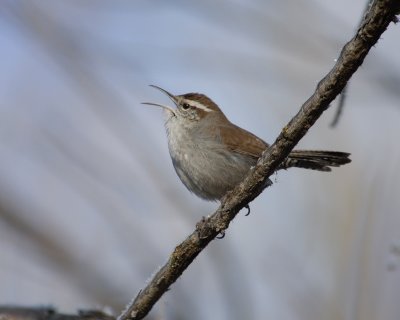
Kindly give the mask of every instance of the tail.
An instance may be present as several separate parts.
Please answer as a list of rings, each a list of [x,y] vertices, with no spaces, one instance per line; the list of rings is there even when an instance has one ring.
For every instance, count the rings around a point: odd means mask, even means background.
[[[287,169],[291,167],[296,167],[315,170],[324,171],[331,171],[331,167],[337,167],[346,164],[352,161],[349,159],[350,153],[332,151],[302,150],[293,150],[289,155],[287,159],[281,164],[280,169]]]

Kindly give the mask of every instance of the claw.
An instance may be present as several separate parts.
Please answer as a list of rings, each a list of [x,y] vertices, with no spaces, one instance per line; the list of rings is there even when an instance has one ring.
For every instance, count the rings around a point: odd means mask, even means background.
[[[225,236],[225,231],[221,231],[219,234],[219,235],[216,236],[217,239],[223,239]]]
[[[248,204],[243,207],[245,208],[249,211],[245,214],[245,216],[249,216],[250,212],[250,208]]]

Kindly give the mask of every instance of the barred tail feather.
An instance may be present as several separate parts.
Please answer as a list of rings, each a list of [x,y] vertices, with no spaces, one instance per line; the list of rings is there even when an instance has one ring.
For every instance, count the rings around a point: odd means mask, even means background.
[[[293,150],[289,155],[287,159],[281,164],[280,169],[287,169],[291,167],[296,167],[315,170],[324,171],[331,171],[331,167],[337,167],[346,164],[352,161],[349,159],[350,153],[332,151],[306,150]]]

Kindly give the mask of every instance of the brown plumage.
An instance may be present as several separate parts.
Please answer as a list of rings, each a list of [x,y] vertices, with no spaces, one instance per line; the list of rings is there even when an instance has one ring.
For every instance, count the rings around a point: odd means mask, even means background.
[[[295,167],[323,171],[331,171],[331,167],[336,167],[351,162],[349,153],[333,151],[311,150],[294,150],[289,155],[287,159],[280,165],[279,169],[287,169],[291,167]],[[222,140],[228,147],[231,151],[258,159],[269,144],[248,131],[233,124],[221,128],[220,133]]]
[[[220,200],[228,191],[233,189],[248,173],[251,167],[255,165],[262,153],[269,145],[264,141],[253,134],[237,126],[229,121],[217,104],[205,95],[197,93],[189,93],[176,96],[161,88],[153,86],[169,96],[176,106],[176,110],[164,105],[152,103],[145,103],[161,107],[166,111],[167,119],[165,124],[167,132],[169,149],[173,165],[180,179],[189,190],[201,198],[209,200]],[[294,150],[282,163],[278,169],[286,169],[292,167],[296,167],[324,171],[330,171],[332,167],[336,167],[350,162],[348,153],[332,151]]]

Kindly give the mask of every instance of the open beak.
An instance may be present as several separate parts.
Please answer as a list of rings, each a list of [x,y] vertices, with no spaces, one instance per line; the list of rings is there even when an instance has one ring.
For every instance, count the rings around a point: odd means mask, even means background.
[[[155,103],[149,102],[142,102],[142,104],[156,106],[163,108],[168,111],[175,115],[175,110],[172,108],[168,106]],[[159,90],[164,93],[176,104],[176,97],[167,91],[166,90],[154,85],[150,85],[150,86]]]

